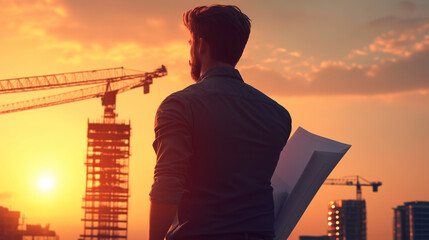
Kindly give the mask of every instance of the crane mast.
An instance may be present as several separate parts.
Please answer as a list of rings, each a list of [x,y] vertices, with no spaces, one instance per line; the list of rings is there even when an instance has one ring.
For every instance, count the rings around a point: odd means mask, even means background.
[[[67,92],[24,101],[0,105],[0,114],[10,113],[80,101],[93,98],[101,98],[104,112],[102,121],[88,121],[87,142],[86,177],[85,194],[83,201],[84,216],[82,220],[84,225],[84,231],[80,236],[80,240],[127,240],[128,218],[129,175],[130,137],[131,130],[130,123],[116,121],[116,95],[142,86],[144,95],[149,93],[149,86],[153,83],[153,79],[167,75],[167,71],[164,65],[152,72],[138,72],[128,73],[131,71],[122,67],[96,70],[28,77],[0,80],[0,94],[5,94],[90,85],[89,87]]]

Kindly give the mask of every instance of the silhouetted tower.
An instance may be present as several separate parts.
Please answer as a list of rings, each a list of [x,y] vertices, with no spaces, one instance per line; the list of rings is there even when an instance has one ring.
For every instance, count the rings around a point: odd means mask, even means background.
[[[81,236],[84,240],[101,239],[127,239],[128,211],[129,185],[129,167],[130,145],[130,124],[123,122],[94,122],[88,122],[88,138],[86,167],[87,171],[86,180],[86,188],[83,206],[84,210],[84,232]]]
[[[405,202],[404,205],[398,206],[394,210],[394,217],[393,240],[425,240],[429,239],[429,201],[415,201],[413,202]]]
[[[330,201],[328,209],[328,236],[330,240],[366,240],[366,205],[365,200],[340,200],[336,201]]]

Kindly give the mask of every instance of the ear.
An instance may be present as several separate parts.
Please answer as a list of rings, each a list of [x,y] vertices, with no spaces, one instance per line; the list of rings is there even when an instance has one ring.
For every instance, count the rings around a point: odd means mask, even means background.
[[[201,56],[202,55],[210,54],[210,51],[208,43],[204,38],[199,38],[199,44],[200,42],[198,50]]]

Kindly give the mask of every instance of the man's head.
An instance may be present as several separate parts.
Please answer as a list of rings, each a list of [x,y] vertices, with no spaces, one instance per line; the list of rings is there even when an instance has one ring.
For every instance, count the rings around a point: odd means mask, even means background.
[[[196,53],[197,49],[192,49],[199,45],[201,40],[208,45],[211,59],[235,67],[243,52],[249,37],[251,25],[250,20],[238,7],[229,5],[212,5],[210,6],[200,6],[189,10],[183,14],[183,22],[190,32],[192,37],[191,50],[191,68],[192,76],[196,81],[200,74],[202,61]]]

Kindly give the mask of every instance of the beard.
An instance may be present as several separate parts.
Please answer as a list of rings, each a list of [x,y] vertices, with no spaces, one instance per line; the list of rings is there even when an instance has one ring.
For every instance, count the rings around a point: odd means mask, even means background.
[[[189,64],[191,68],[191,75],[192,79],[196,82],[199,82],[199,79],[201,75],[201,71],[202,65],[200,60],[195,57],[191,60],[189,60]]]

